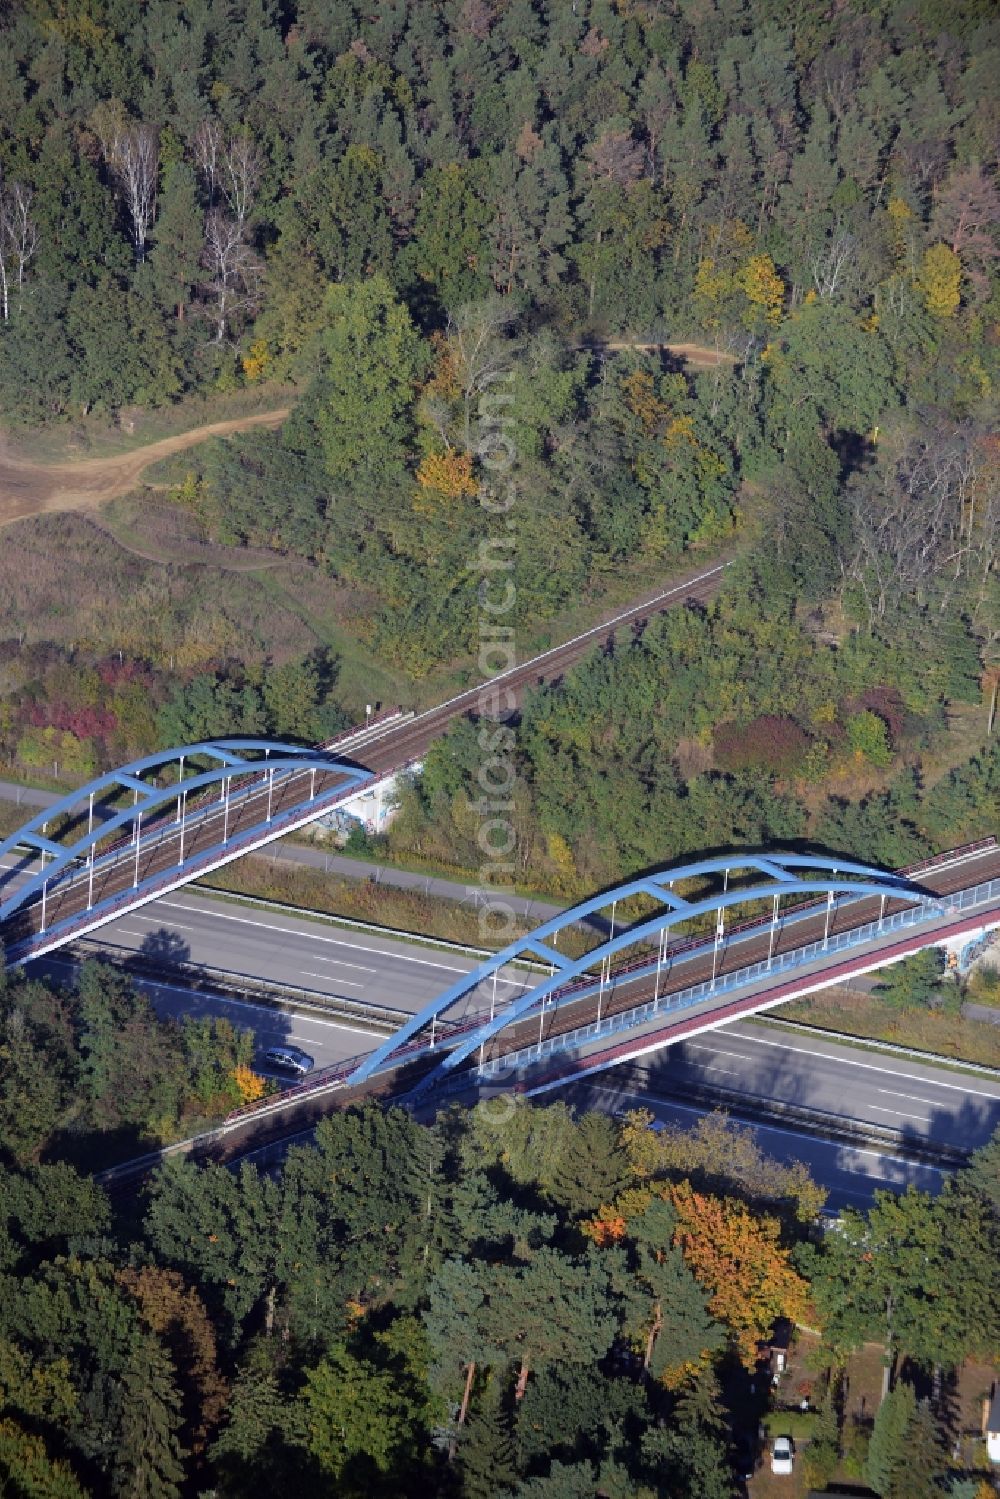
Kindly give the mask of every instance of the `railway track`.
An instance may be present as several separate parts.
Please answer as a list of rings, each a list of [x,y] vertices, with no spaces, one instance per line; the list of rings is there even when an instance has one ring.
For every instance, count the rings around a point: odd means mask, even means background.
[[[243,778],[247,787],[223,809],[220,802],[190,803],[185,820],[178,825],[171,812],[144,826],[140,848],[127,839],[100,854],[92,883],[86,869],[53,881],[44,899],[36,899],[11,916],[0,935],[10,960],[19,957],[39,935],[70,922],[85,930],[99,923],[87,920],[90,912],[114,903],[114,916],[129,908],[130,891],[151,880],[157,894],[241,855],[255,828],[274,826],[274,837],[310,822],[317,814],[311,803],[325,810],[337,804],[339,790],[347,797],[354,789],[338,771],[295,771],[269,781],[264,768]],[[715,597],[729,560],[689,572],[668,588],[651,594],[560,645],[542,653],[415,716],[400,713],[387,716],[383,725],[360,729],[345,741],[344,757],[370,771],[375,779],[382,779],[416,763],[456,718],[483,710],[483,691],[503,691],[506,707],[515,708],[528,688],[557,679],[592,651],[628,631],[638,633],[653,616],[677,605],[706,602]],[[228,846],[218,858],[222,841]],[[340,738],[329,745],[335,751]]]

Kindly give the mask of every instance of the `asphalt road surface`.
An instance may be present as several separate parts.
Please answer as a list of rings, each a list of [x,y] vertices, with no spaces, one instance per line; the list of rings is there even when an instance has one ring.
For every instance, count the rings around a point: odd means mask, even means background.
[[[864,1208],[872,1202],[876,1189],[904,1190],[909,1184],[930,1192],[938,1191],[946,1173],[933,1165],[916,1163],[892,1154],[827,1141],[783,1125],[769,1126],[753,1125],[760,1148],[770,1156],[784,1163],[799,1161],[806,1165],[815,1181],[829,1190],[828,1208],[838,1210],[844,1207]],[[703,1108],[664,1100],[648,1088],[617,1079],[613,1070],[603,1075],[608,1081],[575,1088],[571,1096],[580,1106],[610,1112],[623,1108],[646,1108],[658,1121],[688,1129],[706,1112]]]
[[[648,1077],[638,1077],[633,1066],[609,1069],[593,1082],[552,1094],[611,1111],[622,1106],[649,1106],[657,1118],[689,1125],[707,1109],[660,1096],[689,1085],[719,1087],[752,1100],[771,1100],[899,1130],[914,1139],[973,1148],[987,1140],[1000,1122],[1000,1082],[745,1021],[676,1045],[648,1060]],[[184,893],[159,901],[159,927],[142,927],[134,913],[106,931],[124,944],[139,948],[152,931],[183,935],[199,953],[209,943],[217,964],[250,947],[254,969],[273,963],[281,978],[331,993],[413,1008],[474,963],[472,958],[285,917],[273,917]],[[285,1041],[303,1048],[320,1068],[370,1050],[382,1038],[357,1023],[159,984],[143,983],[160,1015],[223,1016],[254,1033],[259,1061],[268,1047]],[[937,1188],[942,1176],[936,1168],[881,1151],[826,1141],[783,1124],[755,1125],[763,1149],[780,1159],[801,1159],[832,1193],[833,1206],[864,1203],[878,1186]],[[66,961],[55,955],[37,965],[65,977]],[[300,965],[292,974],[290,958]]]
[[[351,999],[399,1010],[401,1021],[478,964],[473,955],[347,929],[331,923],[279,914],[211,896],[187,887],[102,927],[99,944],[117,957],[137,953],[173,962],[184,961],[339,998]],[[283,1040],[302,1046],[322,1067],[371,1049],[385,1037],[381,1030],[365,1030],[362,1023],[336,1021],[304,1011],[293,1016],[276,1008],[190,990],[182,985],[143,983],[161,1015],[223,1015],[256,1033],[262,1050]],[[530,981],[523,971],[510,971],[497,979],[497,1004],[507,1002]],[[65,978],[70,963],[56,953],[29,965],[29,972],[43,971]],[[488,1009],[492,996],[492,984],[467,1000],[468,1012]]]

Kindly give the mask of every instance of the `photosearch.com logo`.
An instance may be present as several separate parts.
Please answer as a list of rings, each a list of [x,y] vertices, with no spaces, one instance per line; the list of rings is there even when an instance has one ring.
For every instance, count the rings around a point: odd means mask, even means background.
[[[507,942],[516,932],[516,915],[511,903],[501,892],[512,888],[516,865],[513,857],[517,839],[514,817],[516,776],[515,735],[510,723],[516,707],[513,689],[502,680],[517,664],[514,615],[518,595],[514,576],[517,538],[515,517],[516,487],[512,473],[518,454],[511,435],[512,371],[493,374],[479,401],[475,452],[485,476],[479,490],[479,503],[489,522],[489,532],[480,542],[474,571],[478,574],[477,657],[482,683],[477,702],[480,758],[477,771],[478,797],[468,803],[477,820],[477,844],[481,854],[480,885],[491,892],[479,907],[479,931],[485,943]]]

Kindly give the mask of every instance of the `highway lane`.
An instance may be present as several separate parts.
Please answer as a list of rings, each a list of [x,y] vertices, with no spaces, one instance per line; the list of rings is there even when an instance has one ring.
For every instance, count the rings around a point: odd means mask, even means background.
[[[931,1064],[860,1049],[754,1022],[743,1022],[677,1045],[647,1060],[646,1091],[708,1085],[753,1099],[800,1105],[840,1117],[901,1130],[914,1137],[971,1149],[985,1142],[1000,1123],[1000,1080],[936,1068]],[[161,1016],[219,1016],[254,1032],[258,1064],[266,1048],[286,1040],[309,1052],[319,1069],[357,1055],[376,1045],[382,1037],[356,1023],[292,1008],[283,1010],[221,995],[194,993],[178,985],[145,981],[141,984]],[[866,1180],[858,1190],[870,1194],[872,1183],[897,1185],[912,1180],[925,1184],[935,1175],[931,1168],[898,1161],[879,1153],[825,1142],[783,1126],[761,1127],[763,1146],[773,1153],[786,1148],[794,1157],[822,1164],[824,1185],[838,1184],[850,1201],[850,1172],[861,1172]],[[619,1094],[637,1074],[633,1066],[609,1069],[596,1081],[550,1097]],[[390,949],[371,959],[374,966],[397,972],[408,959],[400,944],[368,937]],[[55,955],[37,965],[65,977],[68,963]],[[707,1109],[673,1102],[676,1116],[697,1117]],[[419,973],[405,975],[414,989],[429,980]],[[431,952],[425,961],[438,962],[440,955]]]
[[[237,1029],[250,1031],[255,1038],[255,1070],[287,1085],[296,1080],[285,1075],[272,1072],[263,1060],[264,1054],[270,1047],[284,1043],[294,1044],[312,1056],[318,1069],[345,1060],[369,1050],[382,1039],[383,1033],[367,1029],[359,1021],[328,1018],[321,1013],[292,1010],[209,992],[194,992],[180,985],[140,978],[135,981],[138,988],[147,995],[158,1015],[164,1019],[226,1019]],[[61,955],[39,959],[28,971],[42,973],[64,983],[71,978],[75,967],[72,961]]]
[[[870,1205],[878,1188],[904,1191],[909,1184],[929,1192],[938,1192],[947,1173],[934,1166],[910,1161],[889,1153],[827,1141],[783,1125],[751,1125],[761,1150],[782,1163],[803,1162],[816,1182],[829,1190],[828,1208],[836,1210],[846,1207],[864,1208]],[[614,1078],[614,1068],[602,1076],[608,1080],[575,1087],[566,1094],[580,1107],[612,1113],[624,1108],[647,1108],[659,1122],[689,1130],[708,1111],[701,1107],[663,1099],[652,1087]]]
[[[359,999],[412,1014],[460,976],[473,970],[479,961],[475,956],[370,933],[358,933],[319,918],[288,916],[226,899],[188,886],[106,924],[94,940],[117,956],[134,952],[169,963],[187,962],[332,996]],[[526,986],[525,970],[510,970],[497,977],[497,1005],[505,1003]],[[475,1013],[490,1000],[491,990],[471,995],[465,1013]]]
[[[816,1037],[750,1021],[733,1024],[713,1033],[704,1033],[647,1059],[649,1085],[718,1087],[749,1098],[799,1106],[899,1130],[924,1140],[970,1148],[986,1143],[1000,1123],[1000,1079],[950,1071],[888,1053],[851,1048]]]
[[[137,952],[166,962],[188,962],[315,992],[319,996],[351,999],[412,1013],[460,976],[473,970],[479,960],[473,955],[352,930],[319,920],[295,917],[230,901],[187,887],[102,927],[99,945],[117,958]],[[335,1023],[307,1012],[296,1014],[293,1037],[280,1010],[189,990],[179,976],[178,985],[142,983],[163,1015],[223,1015],[256,1031],[264,1048],[282,1039],[295,1040],[324,1066],[369,1050],[383,1038],[384,1032],[365,1031],[356,1023]],[[509,970],[497,977],[496,1003],[504,1003],[532,981],[523,970]],[[73,964],[56,953],[28,965],[28,972],[51,972],[64,979]],[[466,1003],[467,1014],[489,1009],[493,983],[471,992]]]
[[[515,1021],[486,1044],[487,1060],[595,1022],[599,1015],[606,1017],[635,1008],[639,1003],[711,980],[714,971],[720,976],[768,959],[772,946],[767,919],[726,942],[716,960],[710,941],[674,958],[665,972],[616,976],[600,997],[592,989],[580,999],[571,994],[560,1004],[553,1006],[541,1028],[534,1017]],[[1000,848],[994,845],[922,870],[915,876],[925,888],[944,896],[985,880],[1000,878]],[[824,939],[827,917],[812,904],[781,923],[772,947],[775,956]],[[841,902],[829,922],[829,936],[878,920],[881,906],[876,897],[864,896]],[[726,995],[706,997],[683,1015],[707,1020],[714,1010],[726,1007]],[[799,971],[820,978],[825,969],[836,965],[837,953],[819,953]],[[854,949],[854,957],[873,956],[892,942],[890,932]],[[743,997],[769,990],[775,981],[769,974],[749,984]],[[639,1029],[662,1030],[664,1017],[656,1017]],[[886,902],[887,913],[906,906],[909,900]]]

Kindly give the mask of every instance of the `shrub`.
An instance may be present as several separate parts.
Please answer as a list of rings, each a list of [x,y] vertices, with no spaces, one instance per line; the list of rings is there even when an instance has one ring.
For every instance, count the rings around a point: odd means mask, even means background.
[[[714,745],[717,764],[728,772],[762,768],[777,773],[788,773],[805,760],[811,744],[810,736],[790,717],[763,714],[745,725],[722,723],[715,732]]]

